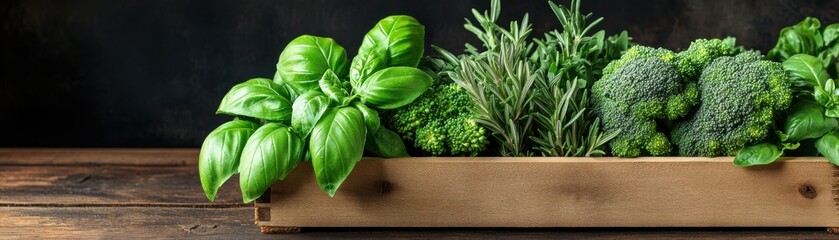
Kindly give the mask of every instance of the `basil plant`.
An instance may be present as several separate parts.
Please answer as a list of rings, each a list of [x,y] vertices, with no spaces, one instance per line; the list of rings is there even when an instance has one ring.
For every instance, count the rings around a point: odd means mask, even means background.
[[[408,157],[404,144],[394,132],[383,127],[378,116],[378,110],[398,108],[412,102],[432,85],[432,78],[424,72],[416,68],[424,51],[424,26],[412,17],[399,15],[382,19],[365,36],[357,55],[350,62],[344,48],[331,38],[303,35],[292,40],[280,54],[274,79],[255,78],[234,86],[223,98],[217,113],[235,116],[234,120],[223,124],[209,134],[202,146],[199,158],[199,169],[202,186],[209,200],[213,201],[221,184],[238,172],[244,201],[250,202],[262,195],[274,182],[284,179],[300,162],[311,161],[319,187],[332,197],[365,152],[382,157]]]

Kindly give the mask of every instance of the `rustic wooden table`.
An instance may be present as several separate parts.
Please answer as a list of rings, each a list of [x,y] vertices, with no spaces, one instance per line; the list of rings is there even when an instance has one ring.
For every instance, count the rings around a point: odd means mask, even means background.
[[[253,225],[254,210],[251,204],[242,204],[237,181],[233,179],[223,186],[215,203],[209,203],[201,190],[196,165],[197,149],[0,149],[0,239],[71,238],[101,238],[114,239],[137,238],[180,238],[184,237],[257,239],[280,238],[331,238],[335,237],[354,238],[490,238],[507,237],[545,239],[605,238],[614,239],[680,239],[684,238],[719,239],[838,239],[839,235],[828,234],[824,228],[553,228],[522,229],[512,228],[431,228],[405,228],[303,229],[302,233],[285,235],[277,234],[261,234],[258,227]]]

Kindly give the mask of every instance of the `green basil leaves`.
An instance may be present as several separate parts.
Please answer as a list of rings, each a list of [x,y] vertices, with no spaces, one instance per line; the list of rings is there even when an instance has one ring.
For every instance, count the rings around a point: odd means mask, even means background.
[[[277,71],[283,82],[296,89],[298,93],[303,93],[318,88],[318,82],[326,71],[330,70],[334,72],[338,75],[346,75],[349,69],[348,60],[345,49],[336,43],[333,39],[313,36],[309,35],[303,35],[291,41],[282,52],[277,63]]]
[[[734,164],[742,167],[753,166],[770,164],[780,157],[783,153],[776,145],[769,143],[763,143],[755,145],[748,146],[739,151],[735,157]]]
[[[373,74],[359,86],[356,90],[362,102],[383,109],[392,109],[401,107],[413,101],[431,86],[433,79],[426,73],[416,68],[410,67],[391,67],[379,71]]]
[[[290,120],[292,103],[289,99],[289,93],[287,89],[269,79],[261,78],[255,78],[234,86],[224,97],[217,111],[217,113],[263,119],[271,121],[285,121]]]
[[[203,144],[199,156],[199,172],[201,183],[206,195],[210,201],[214,201],[219,187],[233,175],[238,173],[239,159],[246,142],[258,127],[258,124],[243,120],[234,120],[223,124],[214,130],[208,135]]]
[[[833,118],[827,117],[824,114],[825,108],[814,102],[805,100],[796,104],[790,109],[795,110],[787,117],[785,127],[785,134],[780,136],[782,141],[797,142],[807,139],[817,138],[835,129],[839,128],[839,121]]]
[[[310,91],[299,96],[295,101],[293,105],[291,124],[293,129],[303,138],[307,137],[314,127],[314,126],[323,115],[329,109],[329,100],[323,93],[315,91]]]
[[[240,185],[244,201],[249,202],[259,197],[275,182],[281,180],[302,161],[310,159],[320,188],[332,197],[362,156],[366,147],[371,154],[383,157],[405,157],[407,152],[401,138],[393,132],[382,127],[377,110],[396,108],[410,103],[430,87],[432,80],[428,74],[416,68],[424,49],[424,27],[410,16],[391,16],[380,21],[365,37],[357,55],[350,65],[345,49],[330,38],[303,35],[292,40],[280,54],[273,79],[256,78],[234,86],[224,98],[217,112],[244,118],[253,121],[237,120],[224,124],[210,134],[202,147],[199,166],[203,188],[209,199],[213,200],[220,185],[235,173],[240,173]]]
[[[304,153],[304,143],[290,128],[280,123],[269,123],[256,130],[246,143],[241,158],[241,162],[239,167],[240,177],[240,185],[242,192],[244,202],[249,202],[254,200],[261,196],[275,181],[281,180],[296,167],[303,157]]]
[[[321,119],[314,128],[312,133],[309,147],[312,155],[312,163],[315,170],[315,175],[322,190],[333,196],[340,185],[347,177],[355,165],[362,157],[367,130],[361,112],[354,108],[344,107],[330,112]]]

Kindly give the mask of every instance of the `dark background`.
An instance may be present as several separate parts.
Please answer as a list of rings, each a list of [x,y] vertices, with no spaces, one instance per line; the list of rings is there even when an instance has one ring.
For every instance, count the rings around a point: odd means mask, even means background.
[[[2,0],[0,4],[0,140],[0,147],[198,147],[207,133],[230,118],[213,114],[222,97],[231,86],[252,77],[272,77],[275,70],[276,59],[287,42],[302,33],[334,37],[353,57],[363,36],[379,19],[392,14],[407,14],[416,17],[427,29],[426,42],[457,52],[462,51],[464,42],[477,42],[462,26],[465,17],[471,18],[470,8],[487,9],[489,1],[432,0],[418,1],[370,0],[365,1],[283,0],[266,1],[206,0],[84,0],[70,1],[48,0]],[[634,40],[642,44],[678,49],[686,47],[694,38],[736,36],[740,44],[765,52],[773,46],[782,27],[795,24],[808,15],[820,18],[823,23],[839,22],[839,1],[735,0],[731,1],[681,0],[609,1],[583,1],[583,10],[606,18],[601,25],[610,35],[626,28]],[[529,11],[537,36],[560,26],[544,1],[507,1],[502,2],[502,23],[519,18]]]

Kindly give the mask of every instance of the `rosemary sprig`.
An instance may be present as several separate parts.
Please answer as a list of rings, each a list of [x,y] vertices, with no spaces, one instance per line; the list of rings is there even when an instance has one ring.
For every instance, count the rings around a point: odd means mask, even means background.
[[[528,57],[532,55],[533,44],[526,40],[532,30],[527,13],[520,22],[516,21],[511,22],[509,29],[505,29],[496,24],[500,10],[500,1],[492,0],[490,11],[481,14],[476,10],[472,11],[480,28],[467,19],[465,27],[472,32],[482,41],[485,51],[480,51],[475,47],[467,44],[466,49],[468,55],[459,59],[449,52],[438,48],[443,57],[460,64],[455,71],[449,72],[449,76],[468,93],[474,105],[475,121],[490,130],[501,146],[500,153],[504,156],[528,156],[533,154],[529,148],[529,138],[531,134],[533,102],[532,85],[542,73]]]
[[[571,0],[571,9],[549,2],[550,6],[563,28],[563,32],[555,31],[545,34],[545,40],[534,40],[539,46],[531,59],[540,63],[540,70],[545,71],[547,76],[538,79],[536,84],[539,92],[534,99],[538,110],[534,114],[537,135],[531,137],[536,149],[546,156],[604,156],[603,145],[616,136],[618,132],[600,133],[600,121],[586,108],[589,102],[588,83],[595,81],[601,76],[602,69],[610,61],[617,58],[628,46],[629,39],[625,31],[606,40],[604,31],[599,31],[592,35],[588,34],[604,19],[600,18],[588,23],[593,14],[581,14],[579,0]]]

